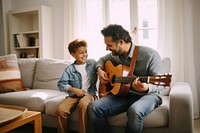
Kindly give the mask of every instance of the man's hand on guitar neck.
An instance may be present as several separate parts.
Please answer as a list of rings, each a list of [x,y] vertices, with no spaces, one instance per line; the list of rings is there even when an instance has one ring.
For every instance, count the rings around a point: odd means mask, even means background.
[[[149,86],[145,83],[140,82],[139,77],[137,78],[132,82],[132,86],[136,91],[140,92],[144,92],[148,93],[148,89],[149,91],[148,87]]]
[[[104,71],[99,67],[98,66],[97,70],[99,78],[101,84],[105,84],[109,82],[109,78],[106,72]]]

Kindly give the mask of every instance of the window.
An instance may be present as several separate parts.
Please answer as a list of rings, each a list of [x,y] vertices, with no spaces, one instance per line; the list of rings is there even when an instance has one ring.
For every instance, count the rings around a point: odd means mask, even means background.
[[[106,46],[104,43],[103,37],[100,32],[105,25],[111,24],[119,24],[129,31],[133,39],[133,43],[138,43],[139,45],[143,45],[151,47],[157,50],[157,0],[85,0],[81,1],[77,1],[78,7],[78,18],[76,22],[78,23],[78,31],[76,28],[76,35],[75,37],[87,39],[88,43],[88,51],[89,57],[93,58],[97,60],[102,56],[110,51],[106,51]]]
[[[130,22],[131,24],[131,20],[134,21],[136,29],[137,30],[135,38],[133,37],[133,42],[137,43],[140,45],[142,45],[150,47],[156,50],[157,50],[157,15],[158,17],[157,10],[157,0],[133,0],[136,2],[131,2],[131,0],[109,0],[107,8],[108,8],[107,23],[116,23],[121,25],[130,32],[131,35],[133,36],[131,30],[132,28]],[[132,15],[131,8],[137,9],[132,12],[136,11],[134,12],[138,13],[136,16]]]
[[[142,45],[148,46],[157,50],[157,16],[158,16],[157,11],[157,0],[138,0],[138,29],[137,33],[138,35],[138,42],[141,46]]]
[[[125,29],[130,31],[130,0],[109,0],[108,7],[108,17],[107,15],[108,25],[109,23],[116,24],[114,23],[122,25]]]

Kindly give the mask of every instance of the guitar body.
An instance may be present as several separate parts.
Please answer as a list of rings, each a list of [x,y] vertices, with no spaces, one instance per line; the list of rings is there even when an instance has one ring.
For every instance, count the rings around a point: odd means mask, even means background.
[[[111,93],[114,95],[126,96],[129,92],[130,86],[131,84],[137,77],[133,75],[134,76],[127,76],[129,71],[129,67],[121,64],[114,66],[111,61],[107,60],[105,64],[105,72],[106,72],[109,79],[109,82],[105,84],[100,84],[99,89],[99,93],[100,97],[102,97],[110,93]],[[164,73],[166,74],[159,75],[145,76],[139,77],[140,82],[145,83],[149,83],[154,85],[161,86],[169,87],[171,82],[171,77],[172,77],[171,73]]]
[[[111,61],[107,61],[105,64],[105,71],[106,71],[108,76],[110,80],[111,81],[105,84],[100,84],[99,92],[100,96],[101,97],[102,97],[108,94],[108,93],[112,93],[114,95],[120,95],[124,96],[128,94],[130,88],[130,84],[125,84],[112,82],[112,77],[114,76],[118,77],[122,77],[124,73],[127,73],[128,75],[129,68],[128,66],[120,65],[122,64],[115,66],[113,65]]]

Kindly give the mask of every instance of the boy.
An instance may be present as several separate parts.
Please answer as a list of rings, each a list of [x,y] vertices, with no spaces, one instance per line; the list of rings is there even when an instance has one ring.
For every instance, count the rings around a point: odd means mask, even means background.
[[[88,55],[87,50],[87,42],[84,40],[82,40],[77,39],[69,43],[68,49],[70,54],[75,58],[74,62],[68,66],[66,68],[61,78],[58,82],[58,87],[60,91],[68,93],[69,95],[58,107],[57,112],[58,128],[58,132],[61,133],[66,133],[67,131],[67,120],[72,111],[76,108],[78,108],[79,122],[79,133],[86,133],[87,123],[88,119],[87,112],[87,106],[98,97],[96,96],[97,92],[96,83],[97,79],[97,75],[95,65],[96,67],[96,61],[93,59],[87,59]]]

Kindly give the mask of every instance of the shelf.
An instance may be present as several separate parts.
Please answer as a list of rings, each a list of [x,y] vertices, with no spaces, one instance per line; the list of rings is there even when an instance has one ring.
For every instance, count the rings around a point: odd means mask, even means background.
[[[22,33],[18,34],[13,34],[14,41],[15,47],[21,47],[21,48],[33,46],[39,46],[39,39],[38,41],[39,37],[39,33],[37,32],[23,32],[23,35]]]
[[[28,47],[15,47],[16,50],[25,49],[39,49],[39,46],[32,46]]]
[[[39,33],[38,29],[37,31],[32,31],[20,32],[13,33],[14,35],[19,34],[34,34]]]
[[[15,54],[16,54],[18,58],[27,58],[31,57],[42,58],[52,58],[53,56],[53,32],[52,9],[49,7],[41,5],[42,6],[36,6],[17,9],[11,10],[9,12],[9,19],[10,39],[10,53]]]

